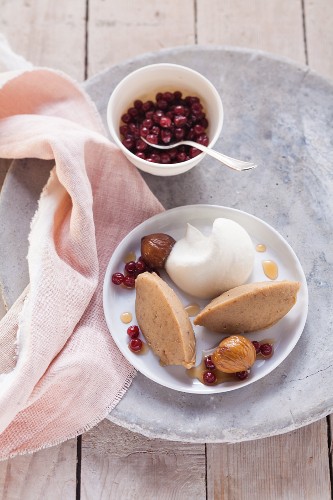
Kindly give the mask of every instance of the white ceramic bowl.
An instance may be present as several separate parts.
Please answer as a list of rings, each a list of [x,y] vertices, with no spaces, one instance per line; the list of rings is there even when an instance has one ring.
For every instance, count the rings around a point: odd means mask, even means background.
[[[136,156],[123,145],[120,136],[119,127],[121,123],[121,117],[133,104],[135,99],[148,100],[155,100],[156,92],[174,91],[178,90],[182,92],[183,96],[192,95],[199,97],[209,122],[207,133],[210,140],[209,147],[213,147],[221,132],[223,121],[223,106],[219,93],[209,80],[199,73],[189,68],[180,65],[164,63],[145,66],[129,74],[115,88],[109,100],[107,111],[107,121],[112,138],[128,159],[138,168],[153,175],[166,176],[181,174],[189,170],[199,163],[204,158],[205,152],[183,163],[167,164],[160,164],[149,162]]]

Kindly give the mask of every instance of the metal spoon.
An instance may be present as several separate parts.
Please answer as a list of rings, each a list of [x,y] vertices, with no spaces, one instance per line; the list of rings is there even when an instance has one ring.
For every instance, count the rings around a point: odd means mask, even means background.
[[[140,138],[149,145],[155,148],[163,150],[171,149],[182,145],[186,145],[194,147],[204,152],[213,157],[225,165],[234,170],[239,171],[254,169],[258,166],[253,163],[240,160],[229,157],[217,151],[202,145],[196,142],[186,140],[175,143],[168,145],[159,145],[153,144],[149,142],[143,137]]]

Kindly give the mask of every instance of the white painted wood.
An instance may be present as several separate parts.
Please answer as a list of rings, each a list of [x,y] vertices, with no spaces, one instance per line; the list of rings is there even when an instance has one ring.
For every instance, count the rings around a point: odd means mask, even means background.
[[[291,58],[301,63],[305,63],[303,37],[302,0],[255,0],[251,1],[239,0],[197,0],[197,18],[198,44],[216,44],[229,45],[264,50],[274,54]]]
[[[36,0],[32,1],[22,0],[0,0],[0,30],[6,37],[14,50],[36,65],[47,66],[64,71],[80,81],[84,79],[85,54],[85,22],[86,0]]]
[[[206,494],[205,479],[205,445],[187,444],[158,440],[150,440],[144,437],[121,428],[105,420],[99,426],[82,436],[81,498],[85,500],[96,499],[130,499],[160,500],[167,499],[182,500],[187,499],[200,500],[204,499]]]
[[[309,66],[324,76],[333,80],[333,2],[325,0],[304,0],[306,34],[308,53]]]
[[[288,434],[257,441],[232,445],[207,445],[208,474],[207,478],[208,494],[208,499],[249,500],[327,500],[331,499],[329,468],[327,457],[327,431],[326,418],[321,421]]]
[[[0,462],[0,498],[3,500],[35,500],[39,499],[56,500],[64,499],[69,500],[74,500],[76,496],[76,439],[72,439],[66,443],[47,449],[38,452],[31,455],[19,456],[4,462]]]
[[[96,0],[89,2],[88,45],[88,75],[91,76],[110,66],[140,54],[180,45],[193,44],[195,40],[194,4],[193,0],[184,0],[175,3],[174,0],[154,0],[139,2],[135,0],[110,0],[106,1]]]

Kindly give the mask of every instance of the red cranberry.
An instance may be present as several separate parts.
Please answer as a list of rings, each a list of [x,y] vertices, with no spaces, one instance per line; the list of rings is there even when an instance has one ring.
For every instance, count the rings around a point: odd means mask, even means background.
[[[143,125],[140,129],[140,135],[144,137],[146,137],[149,133],[149,128],[144,126]]]
[[[168,107],[168,102],[166,100],[162,99],[161,99],[157,101],[157,108],[162,110],[166,110]]]
[[[147,141],[151,144],[158,144],[158,136],[154,134],[148,134],[146,137]]]
[[[169,164],[171,161],[171,157],[169,153],[163,152],[165,153],[161,153],[160,157],[161,159],[161,163],[164,164]]]
[[[157,136],[157,139],[159,135],[161,130],[159,126],[157,125],[153,125],[151,128],[151,133]]]
[[[190,148],[190,152],[189,154],[190,158],[193,158],[199,155],[200,153],[201,155],[201,151],[194,147],[192,147]]]
[[[145,111],[146,112],[151,110],[154,109],[154,105],[153,101],[148,101],[144,102],[142,107],[143,111]]]
[[[185,136],[185,130],[182,128],[175,128],[174,133],[175,138],[178,140],[182,140]]]
[[[131,117],[130,114],[126,113],[124,114],[123,114],[121,118],[124,123],[129,123],[131,121]]]
[[[183,162],[187,160],[187,156],[185,152],[181,152],[177,154],[177,158],[178,162]]]
[[[119,129],[121,134],[124,136],[128,133],[129,129],[127,125],[123,125],[119,127],[121,128]]]
[[[139,110],[142,108],[143,104],[142,100],[135,100],[134,103],[134,107]]]
[[[247,379],[249,375],[249,371],[241,371],[243,372],[238,372],[235,374],[236,376],[239,380],[243,380]]]
[[[196,115],[200,114],[201,112],[202,114],[202,109],[203,109],[201,104],[198,102],[194,102],[191,107],[192,113]]]
[[[161,118],[164,116],[164,112],[161,110],[156,110],[154,114],[153,115],[153,120],[155,123],[159,123]]]
[[[174,113],[177,115],[183,115],[184,113],[184,106],[180,105],[176,105],[174,109]]]
[[[260,353],[261,351],[262,356],[267,357],[271,356],[273,352],[273,348],[271,344],[267,343],[263,344],[261,344],[260,349]]]
[[[148,147],[148,146],[142,139],[138,139],[136,142],[136,150],[139,151],[145,151]]]
[[[142,260],[138,260],[136,263],[136,272],[139,273],[143,273],[145,271],[147,266],[146,265],[144,261]]]
[[[260,343],[257,341],[252,341],[252,343],[256,351],[256,354],[259,354],[260,352]]]
[[[135,286],[135,278],[133,276],[129,275],[124,277],[123,284],[128,288],[134,288]]]
[[[206,129],[207,129],[209,124],[207,119],[206,118],[202,118],[200,122],[201,125]]]
[[[150,129],[153,125],[153,123],[152,119],[147,118],[143,120],[142,125],[142,126],[148,128],[146,129]]]
[[[129,347],[131,351],[136,353],[137,352],[141,351],[143,343],[140,339],[136,338],[132,338],[129,343]]]
[[[156,163],[160,163],[160,154],[156,153],[151,153],[151,154],[148,158],[147,156],[147,161],[148,161]]]
[[[186,139],[189,140],[193,140],[191,141],[195,140],[196,136],[195,137],[194,129],[192,128],[190,128],[187,133]]]
[[[159,123],[161,127],[167,128],[171,126],[171,119],[169,117],[165,116],[163,118],[162,116]]]
[[[205,134],[201,134],[203,135],[198,136],[196,140],[199,144],[201,144],[205,146],[208,146],[209,142],[209,139],[207,135]]]
[[[204,127],[202,125],[198,124],[197,123],[194,127],[194,131],[197,136],[198,136],[204,133],[205,131]]]
[[[139,336],[140,330],[139,332],[139,327],[136,325],[130,325],[127,330],[127,334],[129,335],[131,339],[137,338]]]
[[[210,356],[206,356],[204,361],[205,365],[208,370],[214,370],[216,367],[212,360],[211,356],[209,355]]]
[[[119,285],[123,283],[124,279],[125,278],[123,274],[119,272],[112,274],[112,283],[116,284],[114,285]]]
[[[174,94],[168,91],[163,93],[163,99],[167,101],[168,103],[173,102],[174,98]]]
[[[136,262],[132,261],[130,261],[125,264],[125,270],[128,274],[133,275],[135,273],[136,269]]]
[[[122,142],[127,149],[131,149],[133,148],[135,143],[134,144],[134,139],[129,137],[125,137]]]
[[[176,127],[181,127],[185,126],[187,122],[187,118],[185,116],[181,115],[178,115],[174,117],[174,123]]]
[[[216,381],[216,376],[213,372],[209,371],[205,371],[203,374],[203,382],[208,385],[214,384]]]
[[[171,140],[172,136],[171,131],[169,129],[165,129],[161,131],[161,139],[164,144],[169,144]]]

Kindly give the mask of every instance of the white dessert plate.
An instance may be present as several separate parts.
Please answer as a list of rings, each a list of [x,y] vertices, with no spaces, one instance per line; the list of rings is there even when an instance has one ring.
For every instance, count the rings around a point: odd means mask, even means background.
[[[220,206],[206,205],[189,205],[168,210],[145,221],[130,232],[120,243],[113,254],[107,268],[104,281],[103,304],[106,321],[112,337],[125,358],[139,371],[152,380],[166,387],[182,392],[202,394],[210,394],[230,391],[250,384],[267,375],[283,361],[293,349],[301,335],[305,325],[308,309],[308,293],[306,279],[299,260],[290,246],[278,232],[259,218],[238,210]],[[143,354],[134,354],[128,347],[129,337],[126,332],[129,325],[137,324],[135,314],[135,290],[115,285],[111,282],[112,273],[123,272],[125,258],[133,251],[137,259],[140,255],[140,243],[143,236],[157,232],[168,233],[177,240],[185,236],[186,224],[190,223],[205,234],[209,234],[214,220],[220,217],[229,218],[243,226],[249,234],[255,247],[259,244],[265,245],[266,252],[256,252],[254,268],[248,282],[255,282],[268,280],[264,273],[262,263],[266,259],[276,263],[278,267],[278,280],[286,280],[299,281],[301,284],[296,303],[289,313],[270,329],[246,335],[251,340],[261,340],[269,339],[273,341],[274,353],[271,358],[256,360],[248,378],[243,381],[237,379],[210,386],[204,384],[195,378],[191,378],[184,367],[164,367],[160,365],[159,360],[149,348]],[[201,362],[203,351],[215,347],[224,337],[201,327],[194,326],[197,344],[196,366]],[[202,308],[207,302],[181,292],[163,271],[160,276],[167,281],[179,296],[184,306],[196,303]],[[132,316],[132,321],[128,324],[122,323],[121,315],[128,311]],[[139,338],[144,339],[141,333]]]

